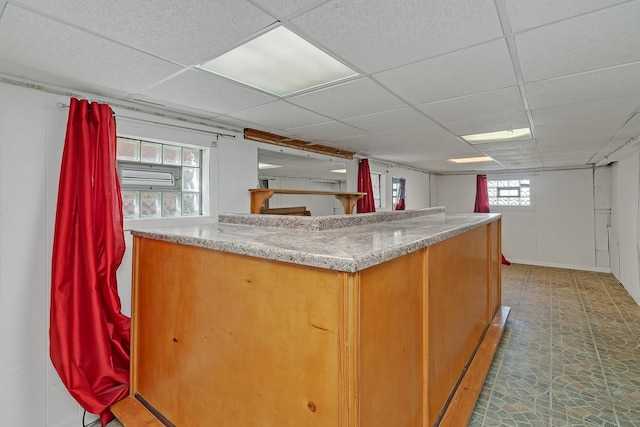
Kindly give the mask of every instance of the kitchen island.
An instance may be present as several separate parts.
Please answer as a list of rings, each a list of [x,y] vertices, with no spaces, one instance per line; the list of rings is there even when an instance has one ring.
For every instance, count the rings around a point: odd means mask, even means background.
[[[131,367],[131,396],[112,408],[124,426],[149,425],[204,426],[334,426],[343,427],[455,425],[473,405],[478,393],[460,394],[470,386],[459,386],[466,376],[482,383],[484,373],[469,375],[479,354],[490,363],[493,354],[482,347],[496,348],[496,332],[488,333],[496,322],[504,328],[505,310],[501,307],[500,248],[500,214],[448,214],[442,207],[408,211],[323,217],[287,217],[267,215],[221,214],[215,224],[133,231],[134,243]],[[140,420],[153,414],[148,425]],[[490,335],[495,342],[483,344]]]

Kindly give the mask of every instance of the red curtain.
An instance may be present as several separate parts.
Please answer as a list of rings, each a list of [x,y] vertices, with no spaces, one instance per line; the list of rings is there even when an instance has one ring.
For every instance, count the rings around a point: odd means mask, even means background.
[[[50,357],[61,379],[71,394],[86,411],[99,414],[103,426],[114,417],[108,408],[113,403],[127,396],[129,388],[129,361],[130,319],[121,313],[121,305],[117,290],[116,271],[122,260],[125,251],[121,195],[116,166],[116,125],[112,110],[108,105],[71,98],[65,144],[62,158],[53,245],[50,317]]]
[[[363,192],[367,193],[364,197],[358,200],[357,205],[357,212],[360,213],[375,212],[375,201],[373,195],[373,189],[371,179],[370,169],[368,159],[361,159],[359,163],[358,176],[358,192]]]
[[[476,196],[474,210],[475,213],[490,213],[489,205],[487,184],[486,175],[477,175],[476,186]],[[511,263],[502,254],[502,265],[510,265]]]
[[[475,213],[489,213],[490,211],[489,206],[486,176],[484,175],[477,175],[476,190],[476,196],[474,210]]]
[[[398,200],[395,207],[395,210],[405,210],[405,191],[406,179],[404,178],[400,178],[399,183],[398,196]]]

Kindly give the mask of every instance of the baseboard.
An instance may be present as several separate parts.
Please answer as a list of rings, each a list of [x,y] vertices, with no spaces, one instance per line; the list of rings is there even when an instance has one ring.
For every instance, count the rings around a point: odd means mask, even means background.
[[[82,426],[83,418],[81,412],[80,414],[61,423],[55,425],[55,427],[77,427]],[[100,421],[97,415],[87,413],[85,417],[84,421],[87,427],[100,427]]]
[[[605,273],[611,273],[611,268],[609,267],[583,266],[567,264],[544,262],[527,260],[523,260],[515,259],[508,258],[509,261],[516,264],[521,264],[537,266],[556,268],[569,269],[575,270],[596,272]]]

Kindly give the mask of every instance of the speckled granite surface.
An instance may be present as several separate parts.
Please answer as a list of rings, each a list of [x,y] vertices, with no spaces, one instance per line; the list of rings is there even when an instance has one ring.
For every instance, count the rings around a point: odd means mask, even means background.
[[[451,214],[442,212],[426,214],[422,212],[412,218],[410,213],[404,219],[400,216],[384,221],[327,230],[291,229],[241,224],[219,223],[203,225],[161,227],[144,230],[132,230],[133,235],[262,258],[348,272],[355,272],[423,248],[493,221],[500,218],[500,214]],[[255,217],[266,217],[266,215],[255,215]]]
[[[445,207],[435,207],[420,209],[399,211],[370,213],[355,215],[306,216],[269,215],[239,214],[219,214],[218,219],[219,223],[239,224],[292,229],[314,230],[316,231],[351,227],[419,217],[445,212]]]

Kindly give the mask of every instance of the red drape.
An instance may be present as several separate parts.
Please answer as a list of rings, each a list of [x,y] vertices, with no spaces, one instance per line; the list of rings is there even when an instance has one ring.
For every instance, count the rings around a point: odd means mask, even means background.
[[[406,179],[404,178],[400,178],[399,183],[398,196],[398,200],[395,207],[395,210],[405,210],[405,191]]]
[[[477,175],[476,186],[476,195],[474,211],[476,213],[490,213],[486,175]],[[507,265],[512,264],[502,254],[502,264]]]
[[[112,110],[108,105],[71,98],[60,176],[53,246],[50,318],[50,356],[53,364],[66,387],[79,404],[89,412],[99,414],[103,426],[113,418],[108,406],[128,395],[129,386],[129,361],[130,319],[121,313],[121,305],[117,290],[116,271],[122,260],[125,248],[120,187],[116,167],[116,125]]]
[[[358,176],[358,192],[363,192],[367,193],[364,197],[358,200],[357,205],[357,212],[360,213],[375,212],[375,202],[373,194],[373,189],[371,179],[370,169],[368,159],[361,159],[359,163]]]

